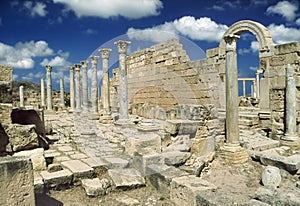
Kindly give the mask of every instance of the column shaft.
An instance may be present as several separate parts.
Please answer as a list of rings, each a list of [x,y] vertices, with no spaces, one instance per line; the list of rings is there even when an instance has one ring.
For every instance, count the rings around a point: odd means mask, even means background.
[[[92,111],[92,112],[97,113],[98,113],[98,85],[97,70],[98,56],[91,56],[92,66],[92,74],[91,93]]]
[[[60,78],[60,99],[61,101],[60,106],[64,108],[65,107],[64,96],[64,79],[62,78]]]
[[[243,96],[246,97],[246,82],[247,81],[243,80]]]
[[[229,145],[239,145],[239,135],[238,118],[239,120],[238,111],[238,77],[236,50],[236,41],[237,37],[235,36],[228,36],[224,38],[226,42],[226,143]]]
[[[45,89],[44,80],[45,79],[41,78],[41,107],[44,108],[45,106]]]
[[[70,71],[70,106],[72,111],[76,110],[75,109],[75,98],[74,83],[74,67],[71,66],[69,67]]]
[[[82,94],[83,104],[83,108],[84,110],[88,110],[88,81],[87,70],[88,62],[86,61],[81,61],[82,69]]]
[[[24,88],[22,84],[19,88],[19,92],[20,102],[20,107],[23,108],[24,106]]]
[[[47,67],[46,65],[46,72],[47,88],[47,110],[52,110],[52,82],[51,75],[52,67],[48,65]]]
[[[75,94],[76,106],[76,110],[79,111],[81,110],[81,106],[80,91],[80,66],[81,68],[80,64],[75,64]]]
[[[260,73],[258,70],[256,73],[256,98],[260,98],[260,78],[259,77]]]

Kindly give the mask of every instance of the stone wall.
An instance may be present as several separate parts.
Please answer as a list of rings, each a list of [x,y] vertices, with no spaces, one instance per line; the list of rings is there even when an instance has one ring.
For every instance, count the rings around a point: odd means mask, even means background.
[[[30,160],[26,158],[22,157],[2,157],[0,160],[0,205],[35,205],[34,189],[33,182],[33,173],[32,164]]]
[[[11,66],[6,66],[0,65],[0,102],[3,103],[11,103],[12,101],[12,72],[13,70]]]

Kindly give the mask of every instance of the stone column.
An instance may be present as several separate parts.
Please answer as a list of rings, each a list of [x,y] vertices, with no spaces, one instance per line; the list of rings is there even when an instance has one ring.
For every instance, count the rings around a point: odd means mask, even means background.
[[[224,37],[226,44],[226,142],[223,148],[222,147],[222,152],[223,158],[231,163],[242,163],[248,160],[248,155],[246,151],[240,146],[239,139],[239,127],[238,123],[239,119],[238,110],[238,75],[236,49],[236,41],[239,37],[235,35],[230,35]]]
[[[65,107],[64,96],[64,79],[62,78],[60,78],[60,98],[61,102],[60,105],[63,109]]]
[[[288,64],[286,68],[286,81],[285,110],[285,118],[286,116],[285,123],[285,136],[282,138],[285,140],[291,140],[298,139],[297,131],[296,116],[297,118],[296,105],[296,88],[295,71],[293,67],[289,64]]]
[[[259,69],[261,70],[257,70],[256,75],[256,98],[260,98],[260,80],[259,75],[262,74],[263,70]]]
[[[251,97],[257,98],[257,79],[252,82],[253,92],[253,96]]]
[[[81,105],[80,90],[80,69],[81,65],[80,64],[76,64],[74,65],[75,67],[75,92],[76,111],[80,111],[81,109]]]
[[[108,61],[111,50],[112,49],[105,48],[104,49],[100,49],[99,52],[101,53],[102,61],[102,68],[103,72],[102,77],[102,98],[103,110],[104,114],[103,118],[107,118],[111,119],[110,117],[111,113],[110,104],[110,92],[109,90],[110,86],[109,79],[109,75],[108,71],[109,65]]]
[[[83,105],[83,109],[87,111],[88,109],[88,81],[87,70],[88,62],[86,61],[82,61],[80,62],[82,66],[82,93]]]
[[[92,108],[92,112],[97,113],[98,113],[98,86],[97,69],[97,65],[99,56],[91,56],[92,70],[92,74],[91,91],[91,96]]]
[[[245,80],[241,81],[243,82],[243,97],[246,97],[246,81]]]
[[[24,88],[22,84],[19,88],[19,92],[20,102],[20,108],[24,108]]]
[[[238,118],[239,120],[238,111],[238,80],[237,82],[238,77],[237,72],[238,72],[237,68],[236,45],[236,41],[238,38],[238,36],[233,35],[224,37],[226,44],[226,143],[230,145],[239,145],[239,135]]]
[[[45,91],[44,80],[45,79],[41,78],[41,107],[44,108],[45,106]]]
[[[119,81],[120,101],[120,105],[119,112],[120,114],[118,122],[119,123],[123,124],[130,123],[129,119],[128,110],[128,97],[127,78],[126,58],[126,53],[128,45],[132,42],[124,41],[118,41],[114,43],[116,44],[118,48],[119,58],[119,63],[120,77]]]
[[[51,75],[52,67],[48,65],[46,67],[46,73],[47,89],[47,110],[52,110],[52,82]]]
[[[75,98],[74,83],[74,67],[72,66],[69,67],[70,73],[70,103],[71,111],[74,111],[75,109]]]

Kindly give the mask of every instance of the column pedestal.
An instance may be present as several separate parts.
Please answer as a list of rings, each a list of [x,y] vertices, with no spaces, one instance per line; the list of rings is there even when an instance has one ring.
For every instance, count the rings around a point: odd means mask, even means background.
[[[243,148],[239,145],[227,145],[225,144],[220,150],[220,154],[224,160],[230,163],[235,164],[240,164],[244,163],[249,160],[249,156],[245,149]]]

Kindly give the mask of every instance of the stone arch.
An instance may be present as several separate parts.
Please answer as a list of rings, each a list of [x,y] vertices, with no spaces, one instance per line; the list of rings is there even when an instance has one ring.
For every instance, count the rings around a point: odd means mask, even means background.
[[[233,24],[224,34],[220,42],[219,47],[220,54],[223,55],[225,54],[225,50],[226,44],[224,38],[224,37],[232,35],[239,35],[243,33],[248,31],[254,34],[258,40],[259,44],[260,57],[264,56],[268,56],[272,55],[271,52],[273,50],[274,46],[272,38],[270,33],[266,27],[261,24],[260,23],[249,20],[243,20]]]

